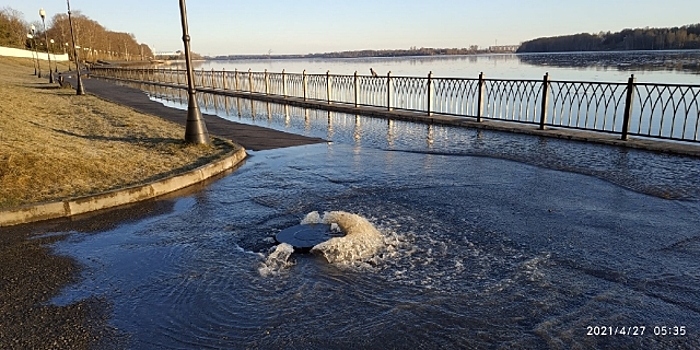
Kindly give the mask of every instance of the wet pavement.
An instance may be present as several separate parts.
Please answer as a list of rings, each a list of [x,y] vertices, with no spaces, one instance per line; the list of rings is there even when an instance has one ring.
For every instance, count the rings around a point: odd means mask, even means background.
[[[53,305],[73,305],[85,300],[102,300],[111,312],[108,322],[112,342],[129,349],[172,348],[194,349],[281,348],[325,349],[330,348],[400,349],[501,348],[696,349],[700,343],[700,159],[577,142],[489,131],[408,123],[262,104],[255,102],[238,111],[219,111],[223,118],[333,142],[254,152],[237,171],[188,193],[88,217],[61,225],[49,223],[31,228],[34,235],[67,237],[50,245],[55,253],[73,258],[82,268],[79,279],[50,300]],[[381,235],[381,248],[369,256],[348,254],[330,264],[322,255],[296,254],[275,261],[276,233],[299,224],[313,212],[352,212],[367,220]],[[610,328],[616,335],[603,336]]]
[[[255,151],[303,145],[314,143],[322,143],[326,141],[319,138],[312,138],[250,125],[236,123],[219,118],[214,115],[203,113],[206,125],[210,134],[229,139],[241,145],[246,149]],[[84,78],[82,81],[87,93],[93,94],[112,102],[131,107],[140,112],[154,115],[185,126],[187,113],[181,110],[170,108],[151,100],[142,90],[97,79]],[[75,86],[75,79],[65,79]]]

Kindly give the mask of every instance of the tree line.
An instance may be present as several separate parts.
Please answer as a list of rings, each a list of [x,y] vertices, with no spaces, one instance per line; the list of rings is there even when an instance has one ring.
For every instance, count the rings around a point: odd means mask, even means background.
[[[539,38],[522,43],[517,52],[553,52],[586,51],[638,50],[668,50],[691,49],[700,49],[700,24],[693,24],[680,27],[664,28],[647,28],[626,29],[614,33],[608,32],[595,34],[583,33],[572,35]]]
[[[138,43],[134,35],[129,33],[109,31],[97,22],[77,11],[73,11],[71,17],[77,46],[80,46],[78,54],[81,60],[93,61],[104,60],[147,60],[153,57],[153,53],[148,45]],[[39,20],[28,22],[24,19],[22,12],[16,10],[9,7],[5,7],[0,10],[0,46],[27,49],[33,49],[36,45],[40,50],[45,51],[45,37],[43,23]],[[55,43],[49,43],[49,51],[57,54],[68,53],[73,60],[73,51],[71,47],[71,36],[68,15],[64,13],[58,13],[46,21],[46,36]],[[35,41],[27,37],[33,24],[35,28]]]

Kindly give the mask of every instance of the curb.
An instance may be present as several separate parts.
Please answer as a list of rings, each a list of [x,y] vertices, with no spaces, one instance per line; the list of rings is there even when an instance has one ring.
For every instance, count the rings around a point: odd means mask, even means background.
[[[52,219],[71,217],[76,215],[138,202],[158,197],[166,194],[195,184],[219,174],[234,167],[242,161],[248,155],[243,147],[238,146],[236,150],[229,152],[223,159],[202,166],[182,174],[175,175],[156,181],[142,185],[138,185],[110,191],[94,195],[68,199],[61,201],[23,206],[7,210],[0,211],[0,227],[18,225]]]

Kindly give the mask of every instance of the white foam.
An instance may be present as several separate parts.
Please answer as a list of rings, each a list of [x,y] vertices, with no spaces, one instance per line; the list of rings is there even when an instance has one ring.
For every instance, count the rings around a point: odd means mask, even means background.
[[[268,256],[265,262],[262,262],[258,270],[261,276],[265,277],[276,276],[285,269],[293,265],[289,260],[289,258],[294,251],[294,247],[286,243],[282,243],[274,247],[274,249]]]
[[[322,219],[317,211],[313,211],[313,212],[308,213],[305,217],[300,223],[301,224],[315,224],[322,223]]]
[[[345,236],[332,238],[313,247],[310,252],[321,255],[330,263],[339,264],[354,264],[365,261],[377,253],[384,245],[383,235],[366,219],[358,215],[340,211],[325,212],[323,218],[316,212],[309,213],[301,223],[323,223],[333,226],[334,223],[339,229],[345,233]]]

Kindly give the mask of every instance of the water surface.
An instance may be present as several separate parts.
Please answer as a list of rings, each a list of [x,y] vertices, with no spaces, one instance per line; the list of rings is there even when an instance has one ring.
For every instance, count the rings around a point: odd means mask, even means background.
[[[541,80],[546,72],[552,80],[563,80],[609,82],[626,82],[631,73],[636,75],[638,82],[659,83],[698,84],[700,50],[683,50],[681,51],[635,51],[526,54],[502,54],[455,56],[333,59],[273,59],[251,60],[205,61],[195,63],[195,69],[216,70],[263,71],[280,72],[284,69],[287,73],[324,73],[352,75],[356,71],[362,75],[369,75],[371,67],[381,76],[390,71],[395,76],[413,76],[426,77],[430,71],[436,77],[456,77],[477,79],[480,72],[484,72],[486,78]]]
[[[700,320],[700,224],[700,162],[696,159],[511,134],[415,124],[256,103],[239,114],[230,109],[227,118],[330,139],[333,143],[255,152],[238,171],[189,196],[172,200],[172,210],[89,233],[73,232],[69,240],[54,247],[58,253],[73,256],[85,266],[81,282],[66,289],[54,302],[62,304],[90,297],[103,298],[113,306],[111,325],[122,333],[121,344],[132,349],[167,348],[193,349],[280,348],[321,349],[336,348],[403,349],[468,348],[698,348]],[[272,237],[282,229],[295,225],[314,212],[343,211],[360,215],[381,233],[381,249],[368,257],[332,262],[319,255],[295,254],[265,271],[277,246]],[[587,336],[587,326],[636,326],[645,326],[644,336]],[[686,326],[686,336],[654,336],[654,327],[666,325]]]

